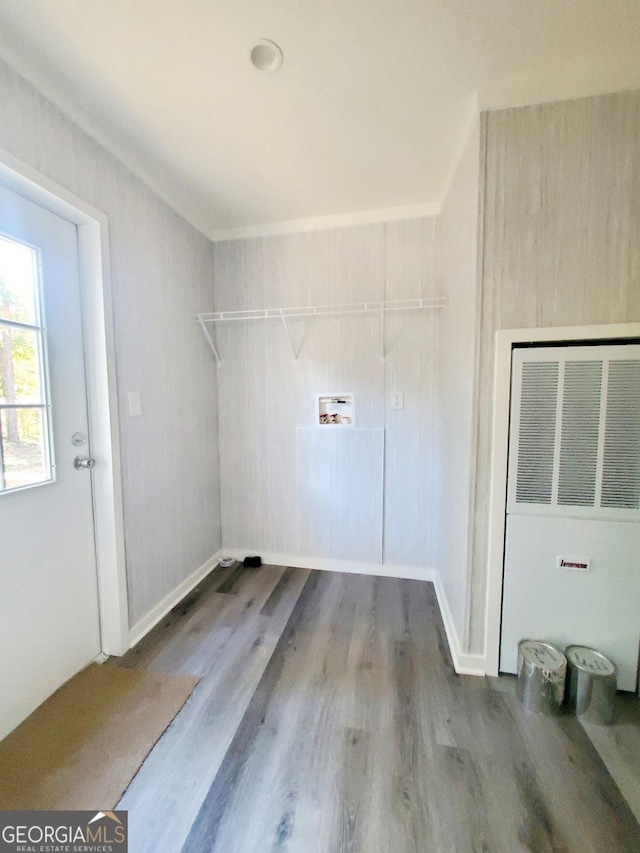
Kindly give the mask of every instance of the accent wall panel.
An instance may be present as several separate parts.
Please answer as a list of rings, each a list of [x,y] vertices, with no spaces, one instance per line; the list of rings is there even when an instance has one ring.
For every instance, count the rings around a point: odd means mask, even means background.
[[[439,328],[447,309],[441,311],[407,315],[387,315],[385,325],[386,360],[384,366],[385,485],[384,543],[384,562],[390,565],[435,566],[434,541],[438,498],[436,494],[434,471],[437,453],[436,424],[436,366],[438,362]],[[436,273],[436,218],[425,218],[385,224],[386,299],[392,300],[440,295],[441,284]],[[391,395],[396,391],[403,392],[404,408],[398,411],[391,409]]]
[[[487,113],[481,116],[482,159],[480,275],[481,299],[477,447],[473,504],[470,652],[483,653],[485,625],[488,491],[491,473],[491,443],[495,330],[633,322],[640,318],[640,90]]]
[[[222,362],[217,371],[220,399],[219,409],[222,540],[225,547],[291,553],[296,537],[296,385],[295,362],[285,333],[280,323],[274,321],[233,325],[216,331]]]
[[[438,357],[439,325],[442,313],[432,312],[418,316],[388,318],[387,325],[388,348],[385,369],[385,483],[384,562],[391,565],[430,566],[435,565],[434,540],[438,532],[435,528],[440,495],[436,494],[434,472],[439,450],[436,439],[438,408],[435,369]],[[391,396],[395,390],[403,392],[404,409],[398,411],[391,409]]]
[[[309,556],[377,563],[382,563],[382,536],[384,431],[380,429],[333,429],[329,428],[298,429],[297,435],[298,485],[297,493],[298,509],[298,553]]]

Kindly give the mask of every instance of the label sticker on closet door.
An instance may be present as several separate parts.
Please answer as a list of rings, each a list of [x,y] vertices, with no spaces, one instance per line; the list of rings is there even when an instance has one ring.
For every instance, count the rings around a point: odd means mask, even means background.
[[[591,562],[590,559],[576,558],[565,557],[557,556],[557,568],[566,569],[577,571],[590,571]]]

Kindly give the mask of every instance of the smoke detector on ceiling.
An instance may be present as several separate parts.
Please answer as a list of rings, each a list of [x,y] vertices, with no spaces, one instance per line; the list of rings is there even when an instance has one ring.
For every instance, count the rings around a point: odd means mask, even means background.
[[[273,41],[266,39],[258,39],[252,46],[250,50],[250,59],[254,67],[259,71],[272,72],[278,71],[281,67],[283,63],[283,54],[281,48]]]

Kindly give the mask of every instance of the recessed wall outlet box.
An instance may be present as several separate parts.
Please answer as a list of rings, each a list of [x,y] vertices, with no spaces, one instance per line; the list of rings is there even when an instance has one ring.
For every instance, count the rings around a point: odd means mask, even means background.
[[[137,417],[142,415],[141,400],[140,391],[128,391],[128,401],[129,417]]]
[[[403,392],[399,391],[397,392],[393,392],[392,396],[391,405],[392,410],[404,410],[404,399]]]
[[[590,559],[567,557],[557,556],[557,568],[584,572],[590,570],[591,563]]]
[[[321,427],[353,427],[355,423],[355,397],[353,393],[337,394],[316,394],[315,425]]]

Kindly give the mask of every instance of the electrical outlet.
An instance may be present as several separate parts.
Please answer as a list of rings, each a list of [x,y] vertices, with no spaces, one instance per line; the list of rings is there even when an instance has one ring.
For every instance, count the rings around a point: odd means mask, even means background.
[[[392,403],[391,408],[394,410],[404,410],[404,403],[403,392],[393,392],[392,397]]]

